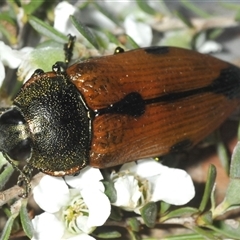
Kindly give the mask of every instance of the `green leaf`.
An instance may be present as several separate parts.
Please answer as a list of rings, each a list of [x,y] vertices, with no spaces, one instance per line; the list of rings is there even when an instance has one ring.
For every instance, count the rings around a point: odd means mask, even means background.
[[[117,45],[118,46],[122,46],[122,45],[118,39],[117,39],[115,35],[108,31],[104,31],[105,34],[109,41]]]
[[[21,1],[19,0],[13,0],[13,1],[19,8],[22,7]],[[9,0],[9,2],[10,2],[10,1]]]
[[[131,46],[130,49],[133,48],[134,49],[139,48],[138,44],[128,35],[126,35],[127,44],[129,44]]]
[[[10,18],[9,13],[5,12],[1,12],[0,16],[0,20],[3,21],[5,21],[12,25],[16,25],[16,21],[11,17]]]
[[[224,33],[224,29],[222,28],[215,28],[211,30],[208,34],[208,38],[212,40],[214,40],[218,37],[220,36]]]
[[[9,240],[10,238],[10,236],[14,222],[15,219],[18,215],[18,213],[14,214],[12,214],[7,221],[2,232],[0,240]]]
[[[2,153],[0,153],[0,166],[1,170],[0,177],[0,190],[2,190],[4,186],[5,186],[12,174],[13,174],[14,170],[13,166],[3,157]]]
[[[149,228],[153,228],[155,226],[157,214],[158,210],[157,212],[157,206],[155,202],[150,202],[145,205],[145,206],[140,209],[140,212],[144,222]]]
[[[11,45],[13,45],[17,43],[17,39],[14,33],[14,30],[13,32],[9,31],[6,28],[2,22],[6,22],[8,25],[12,25],[13,28],[17,27],[16,26],[16,21],[12,18],[8,15],[10,14],[4,13],[0,13],[0,31],[7,39]]]
[[[175,10],[175,15],[189,28],[193,28],[193,26],[190,20],[191,19],[189,19],[180,12],[176,11]]]
[[[167,31],[170,33],[164,37],[161,41],[161,45],[166,45],[171,46],[184,48],[191,49],[192,46],[193,32],[191,29],[182,29],[184,30],[179,30]]]
[[[97,234],[97,237],[105,239],[107,239],[120,238],[122,236],[120,232],[116,231],[108,231],[110,232],[106,232]]]
[[[196,222],[198,226],[202,226],[204,227],[210,225],[212,225],[212,212],[210,211],[208,211],[204,213],[197,218]]]
[[[94,35],[96,41],[98,45],[99,49],[108,49],[109,43],[109,41],[106,36],[102,31],[95,30]]]
[[[236,13],[235,18],[236,21],[239,22],[240,22],[240,11],[239,9]]]
[[[240,122],[239,120],[238,127],[238,132],[237,137],[238,135],[238,140],[240,140]]]
[[[182,208],[181,208],[174,210],[170,212],[166,215],[160,218],[160,222],[163,222],[167,220],[172,218],[176,218],[184,216],[190,216],[199,212],[199,210],[195,208],[189,207],[184,207]]]
[[[38,0],[36,1],[29,1],[29,3],[27,4],[22,4],[22,6],[24,10],[25,13],[27,14],[31,14],[37,10],[45,1],[46,0]]]
[[[224,206],[228,208],[232,207],[237,205],[238,207],[240,204],[240,193],[239,195],[240,189],[240,179],[231,179],[229,185],[227,189],[226,195],[224,201],[225,202]]]
[[[199,239],[201,239],[202,240],[207,239],[211,240],[209,239],[216,239],[214,234],[213,232],[206,229],[201,228],[197,226],[195,226],[191,229],[200,235],[201,236],[203,237]]]
[[[87,27],[76,19],[74,15],[70,16],[71,21],[78,31],[86,38],[88,42],[92,45],[98,50],[99,50],[99,46],[94,35],[93,35]]]
[[[154,15],[158,13],[149,5],[147,1],[137,0],[137,2],[136,0],[137,4],[142,11],[148,14],[153,15]]]
[[[43,35],[48,37],[51,39],[56,41],[60,43],[64,43],[68,42],[68,37],[65,35],[61,33],[55,29],[51,26],[46,23],[35,17],[30,15],[29,18],[29,22],[32,27],[38,32]]]
[[[115,221],[121,221],[122,219],[122,212],[120,208],[115,206],[111,206],[111,212],[109,218]]]
[[[96,2],[92,2],[92,3],[96,8],[96,9],[109,19],[116,24],[116,25],[121,26],[121,25],[117,18],[104,8],[95,1]]]
[[[105,191],[104,193],[106,194],[110,201],[112,203],[116,202],[117,198],[117,193],[113,182],[109,180],[110,181],[102,181],[102,183],[103,183],[105,187]]]
[[[230,178],[233,179],[240,179],[240,140],[235,147],[233,151],[231,162],[230,171]]]
[[[234,206],[239,206],[240,204],[240,193],[239,195],[240,189],[240,140],[235,147],[233,151],[230,168],[230,180],[226,193],[226,195],[222,203],[219,204],[213,211],[213,218],[215,218],[223,214],[229,209]]]
[[[81,11],[82,10],[86,8],[93,3],[89,1],[83,1],[78,3],[78,7]]]
[[[20,218],[23,229],[26,235],[31,239],[33,235],[34,230],[33,227],[31,220],[29,217],[29,215],[27,211],[27,200],[23,200],[22,203],[23,203],[20,210]]]
[[[203,238],[201,235],[194,233],[192,234],[187,234],[175,235],[174,233],[174,236],[168,236],[160,239],[163,240],[204,240],[207,238]]]
[[[238,2],[237,3],[237,0],[235,4],[234,1],[221,1],[220,4],[221,6],[227,9],[234,10],[240,10],[240,6]]]
[[[3,211],[8,218],[12,215],[11,211],[8,205],[4,205],[2,208]]]
[[[203,9],[198,7],[200,6],[198,6],[193,3],[194,1],[181,0],[182,5],[197,15],[202,18],[207,18],[211,17],[211,14],[207,13],[206,11],[202,10]]]
[[[137,232],[141,231],[140,230],[141,224],[137,219],[138,218],[131,217],[133,218],[128,218],[127,220],[127,224],[128,224],[132,231]]]
[[[212,192],[215,184],[216,178],[216,167],[214,165],[210,165],[210,166],[208,170],[207,181],[205,187],[203,196],[202,200],[200,204],[199,211],[202,212],[205,210],[210,198]]]
[[[160,215],[163,215],[171,206],[172,205],[163,201],[160,201]]]
[[[229,153],[223,141],[222,140],[220,135],[219,132],[218,133],[217,138],[218,136],[217,147],[217,152],[220,159],[220,161],[224,169],[228,176],[229,172]]]
[[[160,10],[163,15],[171,15],[171,11],[170,11],[168,3],[165,2],[167,1],[160,1],[158,2],[159,8],[160,9],[162,10]]]
[[[240,239],[240,225],[238,220],[229,219],[227,220],[216,221],[214,224],[214,230],[220,233],[220,236],[222,233],[223,231],[224,236],[227,236],[228,238],[235,239]]]
[[[131,231],[132,230],[128,229],[128,233],[130,237],[129,239],[134,240],[141,240],[142,239],[139,235],[139,233]]]
[[[52,69],[52,65],[56,63],[58,61],[64,61],[64,52],[62,47],[60,48],[56,48],[49,46],[50,47],[40,48],[35,49],[30,53],[29,57],[29,61],[33,67],[37,69],[38,68],[42,69],[44,71],[51,71]]]

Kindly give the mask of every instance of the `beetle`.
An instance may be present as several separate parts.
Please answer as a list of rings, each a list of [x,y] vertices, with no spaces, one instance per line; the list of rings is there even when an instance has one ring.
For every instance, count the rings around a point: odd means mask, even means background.
[[[57,63],[52,72],[45,72],[37,69],[32,76],[22,87],[13,101],[13,106],[2,113],[0,117],[0,150],[8,160],[27,161],[26,165],[21,173],[19,181],[27,183],[26,195],[29,191],[29,175],[33,167],[47,174],[55,176],[74,175],[88,165],[98,168],[105,168],[148,157],[154,157],[173,152],[187,150],[196,144],[219,126],[237,107],[240,101],[240,68],[209,55],[205,55],[194,51],[175,47],[161,47],[157,46],[137,49],[124,52],[118,48],[117,54],[93,58],[78,62],[68,67],[63,72]]]

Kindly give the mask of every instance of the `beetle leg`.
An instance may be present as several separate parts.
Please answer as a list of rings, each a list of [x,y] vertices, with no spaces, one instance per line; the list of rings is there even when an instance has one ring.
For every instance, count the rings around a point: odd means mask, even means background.
[[[40,75],[44,74],[44,71],[41,69],[36,69],[32,75],[31,77],[39,76]]]
[[[13,166],[15,170],[17,170],[20,174],[18,178],[17,185],[23,188],[23,193],[19,196],[26,199],[31,190],[31,186],[30,181],[32,169],[30,168],[26,165],[23,169],[24,170],[19,169],[18,167],[8,155],[3,153],[4,158]]]
[[[24,192],[21,196],[21,197],[26,198],[27,198],[29,193],[30,193],[31,189],[31,185],[30,180],[32,176],[32,168],[31,168],[27,165],[24,166],[22,172],[20,169],[20,174],[18,178],[17,185],[22,187],[24,188]]]

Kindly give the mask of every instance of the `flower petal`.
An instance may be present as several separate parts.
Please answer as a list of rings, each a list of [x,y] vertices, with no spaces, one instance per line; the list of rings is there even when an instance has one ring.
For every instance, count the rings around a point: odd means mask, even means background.
[[[77,216],[76,222],[79,229],[83,232],[87,234],[88,234],[94,231],[95,229],[95,227],[90,226],[89,228],[88,223],[88,218],[90,217],[86,216],[79,216],[78,218]]]
[[[163,165],[152,158],[148,158],[146,159],[138,160],[137,163],[131,162],[133,163],[127,163],[122,166],[120,170],[121,171],[127,170],[130,172],[132,172],[143,178],[145,178],[161,174],[164,168],[165,168]]]
[[[34,235],[32,239],[33,240],[47,240],[45,239],[57,240],[61,239],[64,233],[64,227],[63,222],[60,221],[54,214],[50,214],[50,213],[45,212],[41,214],[36,216],[35,217],[32,221],[34,229]]]
[[[55,16],[54,23],[54,28],[61,32],[65,34],[69,34],[76,35],[77,33],[76,29],[73,26],[69,18],[70,15],[74,15],[77,11],[77,8],[72,5],[66,1],[62,1],[55,7],[54,12]]]
[[[117,178],[114,184],[117,194],[117,199],[115,203],[113,203],[113,205],[121,207],[125,209],[126,210],[132,210],[136,208],[140,197],[141,197],[142,193],[139,188],[138,183],[138,182],[134,177],[134,176],[129,175],[125,175],[122,177]]]
[[[68,185],[72,187],[73,188],[77,188],[81,189],[87,187],[93,187],[95,188],[97,183],[101,180],[103,179],[103,177],[99,169],[98,169],[91,167],[88,166],[82,170],[78,176],[66,176],[65,179]],[[104,191],[104,188],[100,190]]]
[[[0,59],[3,63],[4,65],[9,67],[12,68],[17,68],[19,65],[21,61],[21,57],[20,59],[18,52],[11,49],[11,47],[10,47],[4,43],[5,42],[0,41],[0,50],[1,54]]]
[[[153,191],[151,200],[153,201],[157,201],[162,200],[170,204],[177,205],[183,205],[190,201],[194,196],[195,195],[195,191],[193,183],[191,177],[184,171],[183,170],[164,167],[165,168],[161,175],[150,178],[149,179],[153,185]]]
[[[147,24],[143,22],[138,22],[134,16],[132,15],[128,15],[125,19],[124,24],[125,30],[126,28],[126,33],[141,47],[150,45],[152,40],[152,31],[151,27]]]
[[[58,178],[45,175],[41,180],[37,186],[33,189],[33,195],[34,199],[39,206],[45,211],[51,213],[57,212],[60,208],[66,204],[69,198],[69,190],[66,184],[62,178]]]
[[[27,47],[22,49],[18,51],[19,50],[14,50],[9,46],[4,43],[5,42],[0,41],[0,53],[1,51],[0,60],[4,65],[14,69],[15,68],[17,68],[20,64],[25,56],[33,49],[29,47]]]
[[[84,188],[81,192],[83,198],[89,210],[88,227],[91,227],[100,226],[104,224],[108,218],[110,214],[111,209],[111,205],[109,200],[105,194],[101,191],[97,189],[91,188]]]
[[[4,66],[0,60],[0,87],[1,87],[3,82],[5,78],[5,70]]]

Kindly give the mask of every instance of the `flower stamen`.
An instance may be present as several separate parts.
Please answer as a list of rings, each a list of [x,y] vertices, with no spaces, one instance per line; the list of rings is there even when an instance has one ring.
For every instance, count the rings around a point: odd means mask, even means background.
[[[69,230],[70,231],[74,233],[78,233],[82,232],[81,229],[78,228],[77,222],[77,218],[81,216],[85,216],[88,217],[89,215],[89,210],[85,203],[83,199],[80,195],[79,195],[74,198],[63,212],[63,218],[66,226]]]

